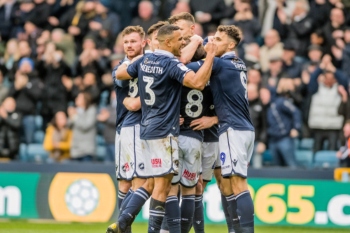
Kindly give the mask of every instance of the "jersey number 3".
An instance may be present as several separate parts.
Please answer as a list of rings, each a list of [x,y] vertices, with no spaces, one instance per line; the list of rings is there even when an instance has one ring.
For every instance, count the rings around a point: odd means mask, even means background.
[[[247,92],[247,77],[245,72],[243,71],[240,72],[240,76],[241,82],[242,84],[245,89],[245,98],[248,99]]]
[[[146,99],[145,97],[145,103],[148,105],[153,105],[155,102],[155,94],[151,88],[150,88],[151,86],[154,82],[154,78],[152,77],[147,76],[143,76],[143,81],[147,83],[145,89],[146,93],[148,93],[150,97],[150,99]]]

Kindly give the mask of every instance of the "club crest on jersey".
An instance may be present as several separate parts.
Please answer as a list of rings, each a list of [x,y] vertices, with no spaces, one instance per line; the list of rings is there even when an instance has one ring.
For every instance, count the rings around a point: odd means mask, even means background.
[[[179,63],[177,66],[183,71],[186,71],[190,69],[186,67],[183,63]]]
[[[153,168],[157,168],[162,167],[162,159],[160,158],[153,158],[155,159],[151,159],[151,163]]]
[[[223,151],[221,154],[220,152],[220,159],[222,163],[223,164],[224,164],[226,159],[226,155]]]

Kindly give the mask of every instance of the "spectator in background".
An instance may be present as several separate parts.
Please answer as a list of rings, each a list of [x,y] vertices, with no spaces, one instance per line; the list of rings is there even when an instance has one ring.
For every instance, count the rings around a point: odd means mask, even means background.
[[[160,20],[158,17],[153,14],[153,3],[148,0],[143,0],[139,3],[138,10],[138,17],[136,17],[132,20],[131,25],[135,25],[134,26],[138,25],[142,27],[146,32],[150,26],[156,23]]]
[[[262,79],[260,70],[256,69],[248,69],[247,74],[248,79],[248,83],[256,84],[258,87],[259,89],[262,85]]]
[[[348,120],[345,124],[343,128],[344,141],[343,145],[336,154],[338,159],[340,160],[340,166],[343,167],[350,167],[350,121]]]
[[[191,13],[191,9],[189,4],[188,2],[190,1],[186,0],[179,0],[176,4],[175,9],[174,7],[172,11],[171,12],[171,16],[176,15],[183,12]],[[167,16],[166,18],[168,18]]]
[[[106,143],[106,150],[107,154],[105,160],[111,162],[115,161],[115,140],[116,118],[116,96],[115,91],[111,92],[111,100],[110,104],[106,108],[102,108],[100,112],[97,117],[98,121],[103,123],[104,125],[103,135]]]
[[[301,117],[299,111],[290,100],[289,92],[295,91],[294,83],[292,79],[282,78],[278,84],[277,93],[277,97],[270,104],[267,111],[267,132],[269,139],[269,149],[272,155],[275,165],[280,166],[285,165],[291,168],[296,168],[297,164],[295,158],[295,153],[294,138],[298,137],[301,126]]]
[[[350,27],[347,27],[344,31],[344,35],[343,39],[345,40],[339,39],[337,40],[335,45],[333,45],[331,49],[333,55],[337,60],[340,65],[341,69],[346,76],[349,81],[350,79],[350,65],[349,67],[350,61]]]
[[[72,131],[67,126],[67,117],[65,112],[60,111],[56,113],[47,128],[43,144],[44,149],[49,152],[49,162],[60,162],[70,158],[70,151],[72,139]]]
[[[65,33],[62,29],[57,28],[52,31],[51,36],[51,41],[54,42],[56,46],[59,50],[63,51],[63,59],[66,64],[70,67],[73,67],[76,58],[75,49],[75,45],[73,39],[74,38],[70,35]]]
[[[16,111],[16,103],[14,99],[10,97],[5,99],[0,108],[0,157],[5,157],[10,159],[14,159],[19,150],[20,138],[20,129],[21,125],[22,117],[20,113]]]
[[[251,8],[250,1],[245,0],[241,0],[240,4],[236,5],[235,4],[236,13],[234,16],[233,21],[232,21],[227,24],[233,24],[237,26],[242,30],[243,38],[242,42],[247,44],[252,43],[256,43],[261,30],[259,21],[254,16]]]
[[[11,39],[7,42],[6,47],[6,49],[4,55],[4,66],[5,66],[7,71],[11,71],[16,69],[13,67],[17,64],[20,58],[20,54],[18,42],[16,39]],[[9,81],[9,75],[7,75],[3,73],[3,74],[6,78],[7,81]]]
[[[348,82],[341,71],[337,70],[332,63],[330,55],[325,55],[322,60],[318,68],[311,74],[311,78],[308,87],[309,94],[312,95],[308,122],[309,124],[309,128],[313,130],[315,143],[314,144],[314,153],[322,149],[324,141],[328,140],[328,150],[336,150],[340,132],[343,124],[343,116],[338,114],[338,108],[341,103],[342,98],[338,90],[340,85],[342,85],[346,91],[348,86]]]
[[[87,92],[80,92],[75,101],[75,107],[68,107],[69,125],[71,126],[73,134],[71,147],[70,151],[71,159],[77,161],[92,161],[94,156],[96,153],[96,137],[97,133],[96,126],[96,118],[97,112],[96,105],[92,104],[92,100],[91,95]]]
[[[336,44],[336,40],[338,39],[342,39],[343,37],[345,26],[346,28],[345,22],[345,18],[343,10],[338,8],[334,8],[331,10],[330,17],[330,21],[322,27],[324,38],[325,36],[325,44],[324,42],[325,48],[325,53],[331,54],[331,47]]]
[[[259,96],[259,85],[252,83],[248,83],[247,87],[247,91],[249,104],[249,110],[250,114],[255,130],[255,148],[254,153],[252,159],[252,163],[254,168],[260,168],[262,165],[262,154],[266,149],[266,125],[267,125],[265,108],[261,102]]]
[[[295,59],[297,44],[296,44],[291,41],[290,42],[286,42],[284,45],[283,56],[282,55],[283,65],[283,72],[287,77],[295,79],[299,79],[301,78],[302,66],[301,62],[300,62]]]
[[[310,35],[313,29],[313,23],[312,18],[308,15],[309,9],[309,3],[305,0],[298,0],[295,5],[292,17],[292,21],[288,29],[288,38],[286,39],[299,46],[296,47],[295,55],[301,57],[301,58],[306,57],[307,53],[307,49],[309,45],[309,41]]]
[[[65,112],[68,106],[68,92],[66,88],[62,79],[66,79],[71,77],[71,71],[67,64],[63,60],[63,52],[58,50],[53,42],[48,42],[46,46],[45,52],[41,60],[38,65],[38,69],[42,80],[45,86],[42,92],[42,103],[41,114],[43,118],[43,130],[45,130],[48,123],[52,120],[56,113],[61,111]]]
[[[34,68],[34,62],[29,58],[22,58],[19,63],[18,71],[16,73],[14,83],[9,92],[9,96],[13,97],[16,101],[16,111],[20,113],[23,117],[22,125],[24,133],[24,139],[25,143],[29,144],[33,142],[35,129],[35,116],[37,108],[37,104],[41,94],[43,86],[36,74]]]
[[[199,0],[190,0],[189,2],[191,10],[192,15],[196,16],[195,17],[196,22],[200,23],[203,27],[204,33],[206,35],[208,34],[210,25],[214,25],[216,29],[216,27],[220,24],[221,19],[225,18],[226,16],[225,11],[226,13],[226,6],[224,0],[205,0],[207,1]]]
[[[276,88],[279,81],[283,74],[282,72],[283,66],[283,62],[281,57],[271,57],[269,61],[269,70],[263,74],[262,83],[263,86],[265,87],[272,88]]]
[[[277,31],[273,29],[270,29],[265,35],[264,40],[264,44],[260,49],[260,58],[259,63],[260,61],[261,70],[264,72],[268,71],[269,67],[269,60],[273,57],[282,57],[283,53],[283,43],[281,43],[280,38],[280,37]]]
[[[82,50],[82,43],[84,38],[89,31],[89,23],[95,16],[95,12],[96,2],[93,0],[89,0],[85,1],[81,1],[77,3],[76,7],[66,12],[60,19],[60,27],[62,28],[75,38],[74,39],[76,45],[76,51],[79,55]]]
[[[315,28],[317,28],[321,27],[325,24],[327,23],[332,7],[330,3],[328,1],[324,0],[316,0],[314,1],[310,1],[310,10],[309,14],[311,18],[314,23]]]
[[[0,67],[0,103],[1,105],[4,100],[8,95],[9,89],[4,84],[4,74],[6,69]]]
[[[260,55],[260,48],[258,44],[256,43],[253,43],[249,44],[245,44],[244,48],[244,52],[243,56],[242,56],[247,68],[250,69],[250,68],[255,69],[260,69],[259,59]]]
[[[20,5],[15,1],[17,0],[3,0],[1,1],[0,2],[0,33],[2,40],[7,41],[12,37],[14,36],[12,33],[15,13]]]

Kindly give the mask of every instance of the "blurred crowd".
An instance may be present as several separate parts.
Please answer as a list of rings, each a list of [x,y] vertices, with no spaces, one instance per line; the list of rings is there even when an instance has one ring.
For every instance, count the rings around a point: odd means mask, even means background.
[[[204,37],[213,35],[220,24],[235,24],[243,30],[243,40],[236,52],[246,63],[248,70],[248,82],[247,89],[252,119],[256,129],[256,148],[252,163],[258,167],[265,164],[266,154],[276,166],[300,167],[297,151],[310,151],[312,162],[316,153],[323,150],[333,151],[346,167],[350,165],[348,153],[350,132],[349,80],[350,76],[350,1],[344,0],[149,0],[0,0],[0,157],[28,161],[64,162],[69,160],[90,161],[114,161],[115,108],[116,102],[112,83],[111,70],[124,57],[120,31],[128,25],[141,25],[145,31],[153,24],[181,12],[190,12],[196,17],[196,34]]]

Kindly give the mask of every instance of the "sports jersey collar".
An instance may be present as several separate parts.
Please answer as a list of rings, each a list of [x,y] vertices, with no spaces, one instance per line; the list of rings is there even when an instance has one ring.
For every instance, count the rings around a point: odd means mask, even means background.
[[[128,61],[131,62],[131,60],[127,58],[129,57],[125,56],[124,61]]]
[[[172,58],[176,57],[171,53],[167,51],[159,49],[156,49],[154,53],[156,55],[163,55],[167,56],[171,58]]]
[[[145,54],[149,54],[154,52],[151,50],[145,50]]]
[[[220,57],[222,58],[226,56],[236,56],[235,52],[233,51],[229,51],[231,52],[227,52]]]

